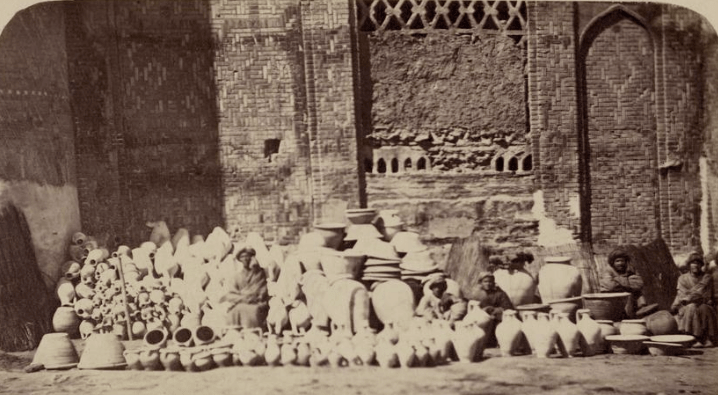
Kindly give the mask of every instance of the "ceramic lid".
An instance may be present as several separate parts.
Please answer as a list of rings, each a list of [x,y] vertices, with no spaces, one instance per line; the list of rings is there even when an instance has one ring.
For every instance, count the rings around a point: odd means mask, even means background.
[[[568,263],[570,262],[572,258],[567,256],[550,256],[544,258],[544,262],[547,263]]]

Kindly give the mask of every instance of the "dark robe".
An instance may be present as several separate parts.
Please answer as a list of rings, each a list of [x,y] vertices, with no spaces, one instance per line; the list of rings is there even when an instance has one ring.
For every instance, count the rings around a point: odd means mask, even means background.
[[[672,305],[672,310],[678,310],[677,319],[679,326],[679,330],[696,337],[698,341],[703,342],[709,340],[716,342],[718,333],[713,289],[714,288],[713,279],[710,273],[704,273],[697,277],[690,272],[681,275],[678,280],[676,297]]]
[[[268,301],[267,278],[266,273],[263,269],[256,270],[244,268],[243,264],[238,261],[234,261],[234,274],[229,285],[229,292],[220,298],[220,302],[225,302],[230,304],[228,311],[227,324],[232,325],[240,325],[245,328],[260,327],[264,327],[265,322],[268,310]]]

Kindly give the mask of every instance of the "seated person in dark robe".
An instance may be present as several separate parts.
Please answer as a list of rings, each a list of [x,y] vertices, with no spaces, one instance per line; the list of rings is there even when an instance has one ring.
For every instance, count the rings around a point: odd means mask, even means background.
[[[686,262],[689,271],[681,275],[677,283],[677,294],[670,311],[675,314],[679,325],[679,330],[687,334],[693,335],[697,340],[693,347],[713,347],[718,340],[718,328],[715,308],[713,276],[704,270],[704,262],[700,254],[694,253],[689,256]]]
[[[219,300],[229,304],[227,324],[232,325],[240,325],[244,328],[264,327],[268,310],[268,303],[269,297],[267,287],[267,275],[254,258],[256,254],[252,248],[243,248],[238,252],[237,259],[222,263],[233,265],[232,272],[233,274],[226,285],[229,291]]]
[[[642,278],[633,269],[630,264],[630,258],[627,251],[619,248],[613,251],[609,255],[608,260],[609,268],[600,279],[599,286],[600,292],[608,293],[619,292],[627,292],[631,294],[626,307],[626,315],[629,319],[635,317],[635,312],[646,305],[646,301],[642,294],[643,282]]]
[[[480,295],[479,297],[480,307],[490,315],[495,321],[500,322],[502,317],[503,311],[515,308],[507,294],[501,288],[496,285],[494,275],[488,272],[483,272],[479,274],[480,290]]]

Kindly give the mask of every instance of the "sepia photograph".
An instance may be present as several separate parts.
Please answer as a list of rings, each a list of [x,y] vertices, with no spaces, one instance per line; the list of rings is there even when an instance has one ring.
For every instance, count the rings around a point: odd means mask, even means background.
[[[628,1],[412,0],[0,0],[0,394],[232,394],[633,395],[718,394],[718,113],[718,4],[696,0]]]

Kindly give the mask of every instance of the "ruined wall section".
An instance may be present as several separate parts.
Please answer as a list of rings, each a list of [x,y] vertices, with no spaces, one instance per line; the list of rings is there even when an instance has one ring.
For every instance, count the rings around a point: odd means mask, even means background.
[[[368,132],[365,144],[373,148],[397,146],[410,146],[423,151],[434,171],[471,171],[494,170],[494,160],[510,149],[520,147],[515,154],[526,153],[527,137],[524,62],[524,49],[505,35],[457,35],[448,31],[436,30],[425,36],[414,36],[395,31],[374,32],[369,37],[372,95],[372,129]]]

